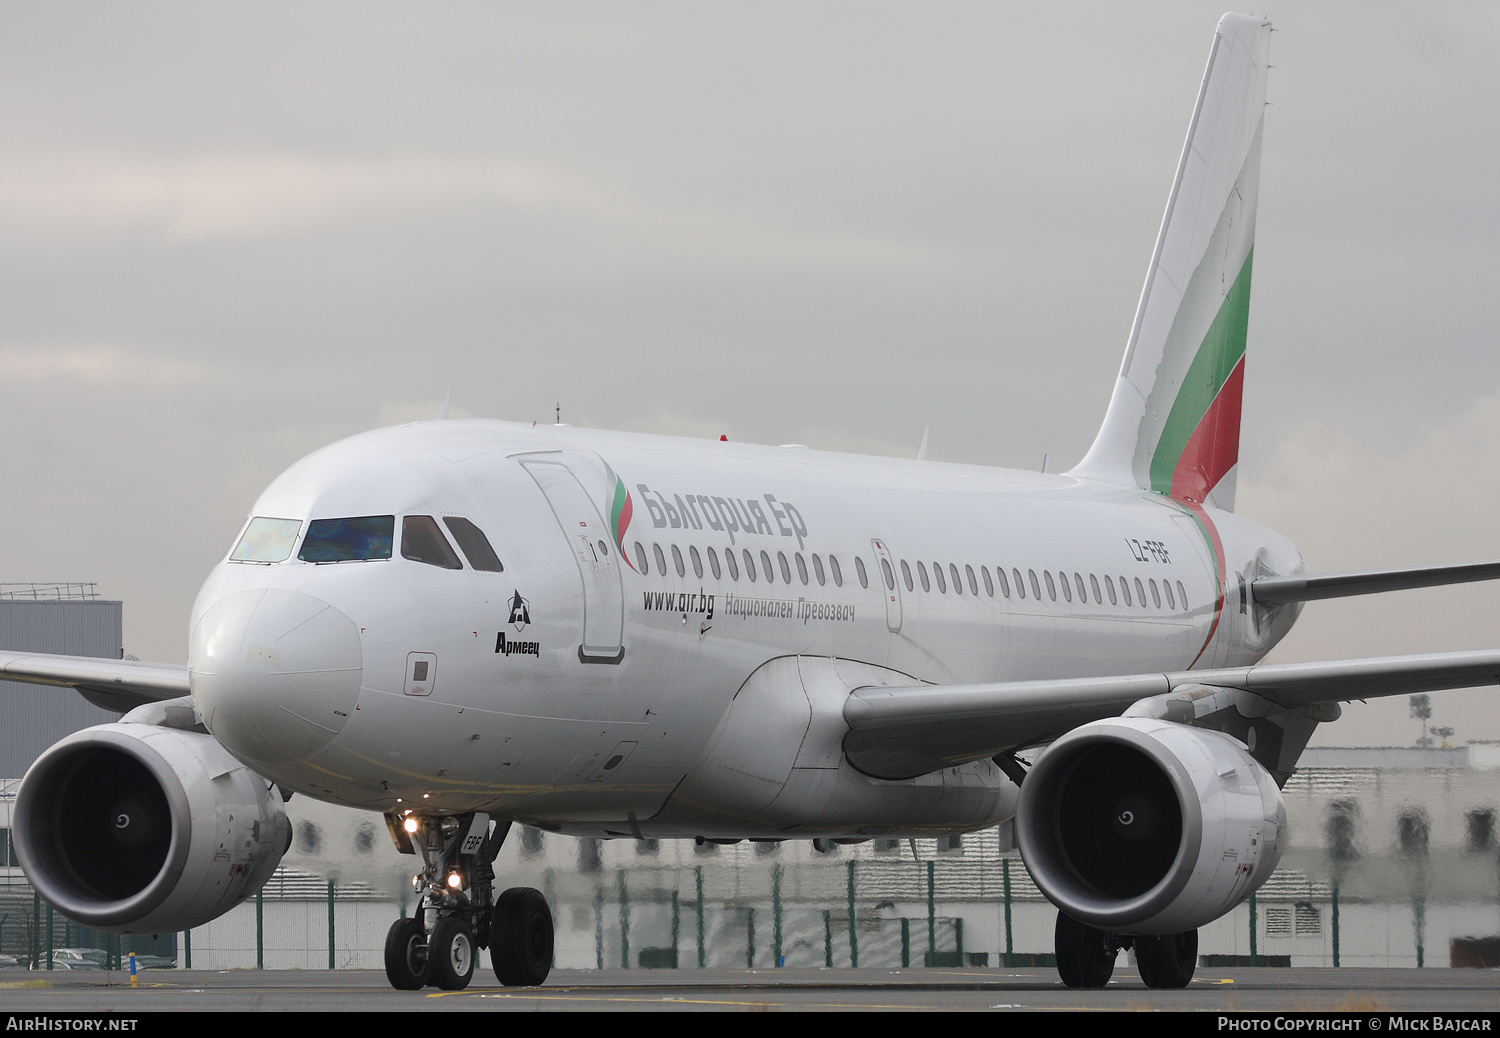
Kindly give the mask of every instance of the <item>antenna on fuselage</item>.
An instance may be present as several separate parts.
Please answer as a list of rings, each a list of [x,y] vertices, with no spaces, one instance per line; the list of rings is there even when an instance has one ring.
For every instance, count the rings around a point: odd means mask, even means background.
[[[925,460],[927,452],[930,426],[925,426],[924,430],[917,454],[916,460],[921,461]]]
[[[449,418],[451,400],[452,384],[450,380],[439,410],[438,419],[445,420]]]
[[[1048,457],[1048,453],[1044,451],[1044,455],[1041,467],[1041,473],[1045,474],[1047,470]]]
[[[555,404],[555,425],[561,425],[560,414],[560,398],[558,398]]]

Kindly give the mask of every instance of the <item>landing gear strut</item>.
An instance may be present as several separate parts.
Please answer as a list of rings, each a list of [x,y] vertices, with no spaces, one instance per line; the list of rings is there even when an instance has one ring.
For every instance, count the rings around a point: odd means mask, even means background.
[[[489,817],[483,814],[434,817],[387,815],[387,822],[398,850],[422,856],[423,870],[413,879],[418,898],[414,917],[395,921],[388,933],[384,951],[388,981],[399,990],[417,990],[429,984],[448,990],[461,990],[470,984],[481,948],[489,947],[497,978],[506,986],[541,985],[550,971],[553,952],[553,921],[544,897],[532,888],[513,888],[493,898],[494,862],[511,825],[500,822],[491,833]]]
[[[1198,942],[1196,930],[1158,936],[1117,935],[1094,929],[1059,911],[1055,931],[1055,947],[1057,967],[1062,980],[1068,987],[1101,988],[1111,979],[1118,950],[1134,946],[1140,976],[1148,987],[1159,989],[1186,987],[1195,972]]]

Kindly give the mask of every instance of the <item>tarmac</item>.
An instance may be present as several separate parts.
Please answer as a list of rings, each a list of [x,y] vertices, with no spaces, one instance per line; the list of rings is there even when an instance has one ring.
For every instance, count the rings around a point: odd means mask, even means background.
[[[955,969],[605,970],[556,970],[540,988],[504,988],[488,972],[477,973],[467,990],[393,991],[381,971],[235,971],[171,970],[142,972],[134,989],[127,974],[116,971],[0,972],[0,1013],[115,1014],[307,1012],[786,1011],[1164,1011],[1286,1013],[1332,1012],[1362,1014],[1374,1020],[1387,1013],[1491,1013],[1500,1008],[1500,971],[1469,969],[1346,969],[1202,968],[1186,990],[1148,990],[1133,971],[1121,969],[1104,990],[1068,990],[1051,969]],[[13,1019],[0,1027],[19,1029]],[[147,1018],[138,1030],[152,1030]]]

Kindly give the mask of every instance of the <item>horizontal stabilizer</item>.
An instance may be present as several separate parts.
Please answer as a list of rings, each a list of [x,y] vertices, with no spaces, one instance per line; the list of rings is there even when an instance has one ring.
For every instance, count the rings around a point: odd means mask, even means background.
[[[123,713],[147,703],[179,698],[190,694],[188,668],[184,665],[155,664],[136,661],[18,652],[0,652],[0,680],[73,688],[99,707]]]
[[[1275,604],[1318,600],[1487,580],[1500,579],[1500,560],[1442,566],[1341,573],[1309,576],[1261,577],[1252,582],[1251,591],[1256,603]]]
[[[1248,691],[1285,710],[1353,700],[1500,683],[1500,649],[1488,650],[1105,677],[967,685],[865,688],[854,691],[845,702],[844,717],[850,729],[843,742],[846,757],[861,771],[877,778],[904,779],[1054,740],[1078,725],[1120,714],[1140,700],[1192,685]]]

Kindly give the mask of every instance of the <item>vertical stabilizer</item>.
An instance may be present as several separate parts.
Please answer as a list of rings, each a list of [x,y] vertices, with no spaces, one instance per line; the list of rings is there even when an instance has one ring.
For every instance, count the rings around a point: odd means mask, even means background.
[[[1077,477],[1138,486],[1185,501],[1233,509],[1266,80],[1270,22],[1257,17],[1229,14],[1221,18],[1118,378],[1103,425],[1087,455],[1071,473]]]

